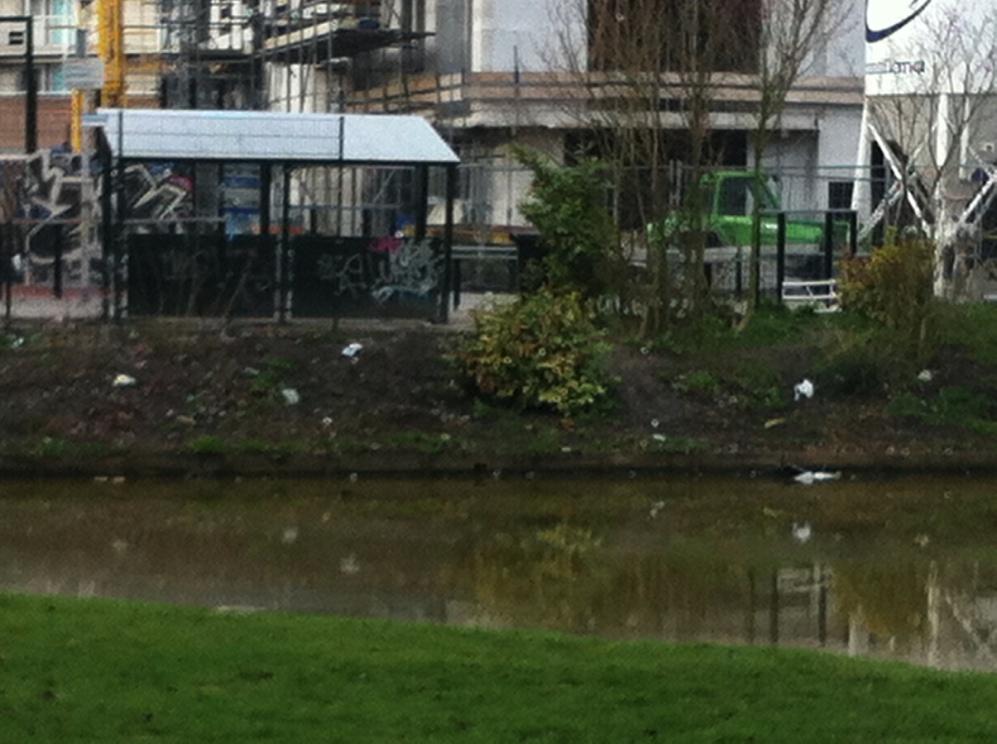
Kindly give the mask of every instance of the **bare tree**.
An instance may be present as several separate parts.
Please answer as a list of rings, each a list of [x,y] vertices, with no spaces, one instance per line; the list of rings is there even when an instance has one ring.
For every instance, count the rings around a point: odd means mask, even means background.
[[[611,168],[618,198],[627,201],[617,207],[630,213],[631,238],[637,253],[646,256],[650,279],[643,295],[645,307],[643,333],[657,333],[675,310],[688,316],[700,313],[705,298],[703,204],[699,181],[712,156],[710,144],[716,90],[724,81],[721,71],[728,71],[746,57],[738,46],[744,41],[743,0],[558,0],[553,11],[556,42],[544,59],[549,69],[564,76],[565,112],[590,139],[594,151]],[[668,249],[679,250],[682,270],[676,273],[669,268]],[[664,226],[668,222],[671,228],[647,231],[648,225]],[[691,188],[683,188],[683,175],[687,176]],[[686,167],[678,168],[677,151]]]
[[[816,68],[818,60],[825,54],[830,40],[845,27],[852,0],[761,0],[759,29],[760,33],[757,46],[757,66],[753,79],[756,95],[751,145],[756,183],[761,180],[764,158],[785,109],[790,92],[800,79]],[[751,253],[751,289],[749,299],[749,315],[759,291],[761,260],[761,229],[760,200],[755,198]]]
[[[868,99],[870,129],[897,181],[874,219],[891,218],[903,227],[903,211],[914,216],[914,227],[936,243],[935,294],[957,300],[965,296],[978,242],[979,219],[997,192],[997,174],[993,153],[978,152],[976,143],[997,138],[997,125],[993,124],[997,109],[997,8],[966,10],[964,4],[948,3],[931,7],[931,12],[918,20],[919,32],[908,42],[892,49],[894,58],[876,75],[890,85]]]

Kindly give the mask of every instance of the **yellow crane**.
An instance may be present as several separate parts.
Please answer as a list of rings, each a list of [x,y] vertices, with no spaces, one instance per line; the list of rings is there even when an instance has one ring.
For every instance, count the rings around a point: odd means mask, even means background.
[[[126,74],[127,64],[124,45],[123,0],[98,0],[98,16],[97,20],[98,40],[98,54],[104,66],[104,83],[101,93],[101,104],[108,107],[121,108],[127,105]]]
[[[124,19],[123,4],[125,0],[97,0],[96,11],[97,52],[103,66],[103,84],[100,91],[102,105],[110,107],[125,107],[127,103],[127,88],[126,84],[127,62],[124,46]],[[74,152],[81,152],[83,148],[83,117],[88,107],[88,91],[74,88],[71,95],[71,130],[70,143]],[[85,28],[89,25],[85,20],[81,10],[81,25]],[[79,52],[86,54],[85,48]]]

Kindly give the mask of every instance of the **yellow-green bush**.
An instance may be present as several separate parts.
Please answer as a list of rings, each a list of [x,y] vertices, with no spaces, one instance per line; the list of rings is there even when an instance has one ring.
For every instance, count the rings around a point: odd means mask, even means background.
[[[550,408],[563,415],[573,415],[590,406],[607,394],[607,382],[602,363],[608,350],[603,334],[594,323],[594,313],[577,292],[560,293],[547,288],[521,298],[514,303],[475,314],[475,334],[455,354],[461,371],[471,386],[480,394],[527,408]]]
[[[934,249],[931,242],[918,238],[893,238],[866,258],[853,259],[845,263],[841,285],[842,302],[847,309],[858,311],[895,330],[919,329],[933,302]]]

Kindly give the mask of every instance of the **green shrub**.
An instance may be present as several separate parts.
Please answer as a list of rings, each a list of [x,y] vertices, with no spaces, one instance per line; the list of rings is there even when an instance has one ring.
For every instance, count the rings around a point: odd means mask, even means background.
[[[562,288],[578,290],[588,297],[599,296],[615,285],[617,275],[625,268],[614,249],[619,245],[617,230],[608,206],[605,167],[597,162],[591,161],[568,167],[558,165],[541,155],[520,150],[516,153],[521,162],[533,171],[533,180],[529,197],[521,206],[522,213],[537,228],[547,254],[544,260],[544,268],[547,282]]]
[[[545,288],[535,294],[526,296],[511,304],[475,314],[475,335],[455,354],[461,370],[472,387],[484,396],[510,402],[523,407],[552,409],[564,415],[573,415],[589,407],[607,394],[607,380],[602,363],[609,348],[593,321],[593,312],[577,293],[560,293]]]
[[[844,263],[840,287],[842,303],[846,309],[858,312],[880,323],[894,334],[894,342],[908,351],[925,353],[931,329],[929,327],[935,307],[933,292],[934,252],[932,243],[921,238],[899,238],[892,236],[868,258],[855,258]]]

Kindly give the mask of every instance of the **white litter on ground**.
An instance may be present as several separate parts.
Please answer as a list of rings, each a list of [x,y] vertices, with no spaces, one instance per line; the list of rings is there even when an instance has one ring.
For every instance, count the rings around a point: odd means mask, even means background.
[[[344,347],[341,353],[344,357],[352,359],[353,358],[360,354],[363,349],[363,345],[355,342]]]
[[[801,382],[794,386],[794,401],[798,402],[802,399],[809,399],[813,398],[815,390],[814,384],[808,379],[801,380]]]
[[[794,522],[792,526],[792,534],[793,538],[797,543],[804,544],[810,541],[812,537],[812,528],[809,522],[800,523],[800,524]]]

